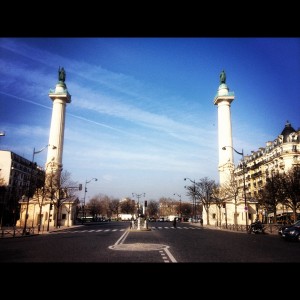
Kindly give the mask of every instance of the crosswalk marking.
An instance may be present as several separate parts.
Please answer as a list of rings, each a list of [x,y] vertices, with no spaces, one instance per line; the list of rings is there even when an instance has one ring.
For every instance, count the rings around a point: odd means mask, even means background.
[[[89,230],[85,229],[83,230],[65,231],[61,231],[51,232],[51,234],[74,233],[86,233],[99,232],[110,232],[108,231],[115,232],[119,231],[121,232],[127,230],[127,228],[118,229],[114,228],[109,228],[111,229],[93,229]],[[168,226],[163,227],[159,226],[150,226],[149,228],[153,230],[162,230],[167,229],[165,230],[174,229],[180,229],[178,230],[186,229],[186,230],[190,229],[194,230],[195,229],[201,229],[203,228],[193,227],[183,227],[179,226],[175,228],[172,226],[168,227]]]
[[[200,229],[201,228],[193,227],[180,227],[180,226],[175,228],[173,227],[169,227],[165,226],[167,227],[163,227],[157,226],[159,227],[153,226],[149,228],[153,229],[151,230],[156,230],[171,229],[192,229],[192,230],[196,229]]]

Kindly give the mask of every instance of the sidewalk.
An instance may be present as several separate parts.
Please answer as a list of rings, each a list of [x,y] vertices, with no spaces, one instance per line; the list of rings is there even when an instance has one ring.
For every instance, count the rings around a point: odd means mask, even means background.
[[[249,232],[244,229],[236,230],[234,230],[230,228],[234,225],[230,224],[228,224],[227,229],[222,226],[223,227],[221,227],[214,225],[203,225],[204,230],[205,229],[220,230],[237,233],[243,233],[245,234]],[[271,224],[263,224],[265,229],[264,234],[267,234],[278,235],[278,230],[281,225]],[[194,223],[188,222],[189,223],[188,224],[196,226],[201,227],[200,221],[199,223]],[[188,223],[186,222],[184,222],[184,223]],[[244,225],[243,228],[245,227]]]
[[[8,238],[25,237],[34,236],[44,234],[48,234],[53,232],[62,231],[67,229],[79,227],[84,226],[81,224],[75,224],[77,225],[69,226],[61,226],[57,228],[55,227],[51,227],[50,226],[49,231],[45,230],[42,230],[38,231],[38,227],[30,227],[26,229],[27,234],[23,234],[24,227],[2,227],[0,230],[0,239],[3,238]]]

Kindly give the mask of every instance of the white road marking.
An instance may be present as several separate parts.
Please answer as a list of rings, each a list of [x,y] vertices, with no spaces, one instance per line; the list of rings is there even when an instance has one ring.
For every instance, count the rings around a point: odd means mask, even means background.
[[[170,247],[166,247],[165,249],[164,247],[164,251],[165,251],[167,255],[173,263],[177,263],[176,259],[174,257],[170,252],[168,249]]]
[[[123,244],[125,240],[129,233],[129,231],[125,231],[124,233],[117,241],[114,245],[118,245],[119,243],[122,244]]]

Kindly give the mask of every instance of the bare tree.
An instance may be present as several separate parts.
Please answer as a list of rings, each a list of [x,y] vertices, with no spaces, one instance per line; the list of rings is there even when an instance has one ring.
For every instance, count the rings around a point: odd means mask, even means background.
[[[60,173],[52,170],[53,171],[46,174],[45,185],[46,189],[44,190],[45,196],[47,195],[51,202],[56,208],[56,227],[60,226],[60,209],[64,201],[64,200],[73,198],[76,195],[72,191],[72,187],[78,184],[71,180],[71,173],[66,170]],[[67,206],[65,210],[68,210]],[[58,176],[60,174],[60,179]]]
[[[119,217],[119,215],[120,201],[117,199],[112,199],[109,203],[109,207],[110,211],[114,214],[116,214],[118,220]]]
[[[101,196],[100,197],[101,212],[102,216],[106,215],[106,217],[111,218],[112,214],[112,212],[110,208],[111,198],[109,196],[105,195]]]
[[[263,189],[259,192],[259,196],[258,198],[259,204],[260,204],[264,205],[267,209],[272,211],[274,214],[274,223],[277,223],[277,205],[284,202],[284,191],[283,186],[284,178],[282,174],[276,173],[272,173],[270,177],[267,178],[267,181]]]
[[[87,206],[90,213],[93,217],[94,220],[98,219],[97,218],[101,213],[101,203],[99,198],[98,197],[94,197],[88,202]]]
[[[293,218],[295,222],[297,219],[297,211],[300,207],[300,167],[296,167],[289,170],[282,179],[283,179],[283,183],[284,201],[285,204],[292,209],[293,213]]]
[[[186,195],[192,198],[193,205],[191,207],[191,213],[190,213],[192,217],[193,218],[194,218],[196,214],[195,210],[195,206],[197,195],[196,186],[196,182],[193,181],[194,184],[190,186],[185,186],[186,190],[187,190],[187,194]]]
[[[182,216],[183,218],[187,218],[191,216],[192,212],[192,205],[190,203],[182,202],[181,205],[181,210]]]
[[[126,200],[121,202],[120,206],[121,212],[121,213],[132,214],[135,212],[135,200],[129,199],[131,198],[126,198]]]
[[[224,199],[224,201],[228,200],[232,200],[234,204],[234,225],[237,225],[237,217],[238,215],[237,210],[238,198],[240,187],[237,181],[233,172],[232,173],[228,178],[228,180],[224,183],[222,185],[222,192]]]
[[[223,207],[226,208],[226,199],[227,195],[225,190],[221,187],[223,186],[216,185],[214,190],[213,193],[213,200],[216,205],[218,209],[217,220],[217,226],[221,226],[222,222],[222,209]],[[227,214],[225,217],[226,225],[227,227]]]
[[[37,223],[38,221],[38,231],[39,233],[41,228],[42,222],[42,209],[44,202],[45,199],[47,195],[47,191],[45,186],[36,189],[36,194],[35,192],[37,202],[38,202],[39,211],[38,218]]]
[[[158,215],[159,209],[159,205],[158,201],[152,200],[150,200],[147,205],[147,210],[150,218],[151,217],[157,217]]]
[[[210,225],[209,218],[209,209],[211,205],[213,202],[214,195],[214,191],[216,188],[216,184],[214,180],[210,180],[208,177],[204,177],[198,182],[196,182],[196,189],[195,194],[196,192],[196,197],[200,199],[206,212],[207,216],[207,225]]]

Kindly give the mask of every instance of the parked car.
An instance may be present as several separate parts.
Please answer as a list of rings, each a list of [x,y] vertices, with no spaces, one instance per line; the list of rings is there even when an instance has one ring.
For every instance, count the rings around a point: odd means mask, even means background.
[[[279,227],[278,234],[281,235],[282,235],[283,231],[288,228],[294,226],[300,226],[300,220],[296,221],[295,223],[290,225],[286,225]]]
[[[150,222],[156,222],[156,218],[152,217],[151,217],[147,220]]]
[[[299,241],[300,243],[300,223],[298,222],[295,223],[295,224],[286,228],[282,231],[282,237],[286,239]]]

